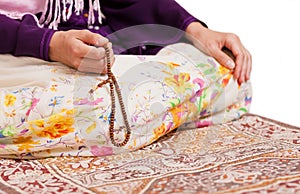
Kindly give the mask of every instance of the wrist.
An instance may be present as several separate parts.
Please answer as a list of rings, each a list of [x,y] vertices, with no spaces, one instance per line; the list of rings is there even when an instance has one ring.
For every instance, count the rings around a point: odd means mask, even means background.
[[[202,35],[205,31],[209,30],[207,28],[203,26],[200,22],[193,22],[189,24],[186,29],[186,35],[187,39],[193,42],[201,37],[201,33]]]
[[[63,40],[59,37],[63,37],[62,36],[64,32],[62,31],[56,31],[53,35],[50,41],[49,46],[49,59],[53,61],[57,61],[58,60],[55,53],[57,52],[55,52],[58,48],[57,44],[61,41]]]

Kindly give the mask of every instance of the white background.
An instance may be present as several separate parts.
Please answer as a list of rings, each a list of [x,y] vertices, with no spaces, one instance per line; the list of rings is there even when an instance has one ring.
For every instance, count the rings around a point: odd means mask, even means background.
[[[253,60],[253,68],[251,76],[251,80],[253,88],[253,99],[250,112],[256,114],[280,121],[300,127],[300,48],[300,0],[253,0],[249,1],[233,0],[176,0],[181,5],[193,15],[207,24],[209,28],[217,31],[228,32],[232,32],[238,35],[245,46],[251,52]]]

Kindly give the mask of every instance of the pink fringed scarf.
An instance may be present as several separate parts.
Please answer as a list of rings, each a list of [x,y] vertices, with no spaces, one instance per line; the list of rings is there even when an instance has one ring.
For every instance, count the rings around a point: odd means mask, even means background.
[[[84,7],[84,0],[24,0],[20,1],[12,0],[0,0],[0,14],[4,14],[11,18],[16,19],[20,19],[26,14],[35,14],[41,12],[43,13],[38,23],[42,26],[45,25],[52,29],[57,29],[58,25],[61,21],[67,21],[70,17],[72,13],[76,13],[77,15],[82,14]],[[100,8],[100,0],[89,0],[89,8],[88,25],[90,26],[94,24],[96,20],[101,24],[103,15]],[[97,12],[99,17],[95,18],[95,12]],[[67,7],[69,7],[69,11],[67,11]],[[49,9],[49,12],[46,11]]]

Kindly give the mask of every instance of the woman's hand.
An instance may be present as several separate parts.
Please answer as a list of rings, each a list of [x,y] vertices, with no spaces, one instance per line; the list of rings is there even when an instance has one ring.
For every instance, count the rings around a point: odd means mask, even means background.
[[[243,46],[238,36],[234,34],[230,33],[226,33],[218,32],[208,29],[204,27],[198,22],[193,22],[188,26],[186,30],[187,38],[199,49],[208,55],[213,57],[222,65],[230,69],[234,69],[234,78],[238,80],[239,84],[249,80],[252,67],[252,59],[251,55],[247,49]],[[234,57],[229,57],[226,53],[226,51],[230,50]]]
[[[58,31],[54,33],[50,42],[49,56],[52,61],[56,61],[61,62],[71,67],[83,72],[106,73],[106,66],[105,51],[104,46],[107,45],[110,49],[110,57],[112,62],[114,62],[114,57],[113,53],[112,46],[108,39],[98,34],[93,33],[87,30],[72,30],[68,31]]]

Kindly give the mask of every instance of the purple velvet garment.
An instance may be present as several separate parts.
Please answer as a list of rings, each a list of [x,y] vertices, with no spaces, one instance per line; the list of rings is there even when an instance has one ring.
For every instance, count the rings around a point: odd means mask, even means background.
[[[25,15],[21,21],[17,21],[9,18],[3,15],[0,15],[0,54],[9,53],[18,56],[31,56],[47,60],[49,60],[48,54],[49,48],[49,43],[54,31],[49,29],[43,28],[38,27],[36,22],[32,15]]]
[[[194,17],[181,7],[178,3],[173,0],[111,0],[107,1],[101,0],[101,9],[105,17],[101,25],[88,28],[87,21],[87,10],[84,10],[84,13],[79,15],[73,14],[68,21],[59,23],[58,30],[83,29],[89,29],[90,31],[98,33],[109,38],[113,44],[115,53],[138,54],[154,54],[163,46],[174,43],[182,39],[186,28],[191,22],[198,21],[205,25]],[[47,28],[40,28],[37,24],[32,15],[25,15],[21,21],[14,20],[0,14],[0,53],[10,53],[17,56],[31,56],[47,60],[49,60],[48,52],[50,39],[55,31]]]

